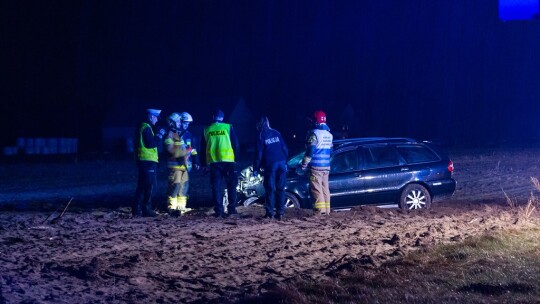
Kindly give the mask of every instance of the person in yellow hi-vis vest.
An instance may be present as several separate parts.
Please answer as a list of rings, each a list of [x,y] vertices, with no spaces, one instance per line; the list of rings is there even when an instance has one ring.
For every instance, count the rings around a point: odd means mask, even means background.
[[[177,216],[185,213],[191,210],[187,205],[189,185],[189,173],[193,167],[199,169],[199,163],[196,149],[193,148],[191,134],[187,129],[189,125],[193,120],[190,114],[186,112],[179,113],[172,113],[169,117],[169,125],[172,131],[164,141],[168,153],[169,183],[167,192],[168,202],[168,210],[170,215]]]
[[[204,150],[206,153],[205,164],[210,167],[212,193],[215,215],[217,217],[224,217],[225,215],[222,197],[222,179],[225,178],[228,197],[227,215],[232,215],[237,214],[236,207],[236,188],[238,183],[238,179],[235,162],[238,155],[239,146],[237,138],[232,125],[223,122],[224,116],[222,110],[216,110],[213,116],[213,123],[204,129]]]
[[[330,161],[333,148],[333,137],[326,123],[326,114],[322,111],[315,111],[312,117],[313,128],[307,133],[306,140],[306,151],[299,165],[300,169],[304,171],[309,167],[309,177],[310,193],[312,197],[314,211],[318,214],[323,214],[327,215],[331,213],[329,183]]]
[[[151,202],[154,189],[157,185],[157,181],[156,174],[158,162],[158,152],[157,147],[166,133],[165,129],[159,129],[155,134],[153,129],[159,118],[161,110],[155,109],[147,109],[147,118],[141,123],[134,140],[138,172],[138,181],[135,195],[135,199],[132,206],[132,212],[133,216],[156,216]]]

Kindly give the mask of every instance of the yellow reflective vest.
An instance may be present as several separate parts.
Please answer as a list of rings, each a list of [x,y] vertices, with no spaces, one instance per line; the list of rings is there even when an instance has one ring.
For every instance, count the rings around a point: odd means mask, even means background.
[[[218,162],[234,162],[235,160],[234,151],[231,144],[230,135],[231,125],[226,123],[216,122],[205,128],[204,134],[207,145],[206,146],[206,160],[207,164]]]
[[[158,152],[157,147],[151,148],[146,148],[144,144],[143,135],[143,133],[146,128],[150,128],[153,136],[154,134],[152,128],[148,123],[142,123],[139,132],[139,137],[138,156],[138,160],[145,161],[149,161],[158,162]]]

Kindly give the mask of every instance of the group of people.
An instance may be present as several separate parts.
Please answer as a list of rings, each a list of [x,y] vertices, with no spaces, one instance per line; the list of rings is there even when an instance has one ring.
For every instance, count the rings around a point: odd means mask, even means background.
[[[173,215],[179,215],[183,212],[188,212],[187,203],[189,184],[189,173],[193,166],[200,168],[197,151],[193,148],[191,133],[187,130],[189,125],[193,120],[190,114],[186,112],[178,113],[172,113],[167,120],[168,127],[156,129],[156,125],[162,110],[148,108],[146,117],[140,126],[135,137],[135,143],[137,155],[138,180],[135,197],[132,207],[132,215],[137,216],[156,216],[152,202],[153,192],[157,185],[158,145],[163,142],[167,152],[167,165],[169,170],[167,194],[168,198],[168,210]]]
[[[197,150],[193,145],[193,136],[188,130],[189,124],[193,122],[192,116],[187,112],[173,113],[167,118],[167,126],[160,128],[156,126],[162,110],[147,109],[145,118],[138,130],[134,141],[137,154],[138,181],[132,209],[133,216],[156,216],[152,202],[153,192],[157,184],[158,147],[162,141],[166,149],[168,170],[167,209],[168,213],[174,216],[178,216],[192,209],[187,208],[189,185],[189,174],[193,168],[198,169],[203,168],[210,172],[214,217],[234,216],[238,214],[236,209],[237,195],[236,190],[238,179],[236,164],[239,151],[238,139],[232,125],[224,122],[224,114],[220,109],[213,112],[212,123],[204,129],[204,140],[201,144],[201,151],[205,151],[205,157],[199,158]],[[287,146],[280,132],[270,127],[269,117],[261,117],[256,126],[258,132],[253,169],[253,175],[264,174],[264,181],[266,204],[266,217],[282,220],[285,212],[285,192],[288,152]],[[326,123],[326,114],[322,111],[316,111],[311,118],[312,126],[306,137],[306,151],[296,170],[302,174],[309,170],[309,182],[314,211],[318,214],[330,214],[330,196],[328,180],[333,137]],[[225,180],[229,204],[226,211],[222,201],[222,180]]]

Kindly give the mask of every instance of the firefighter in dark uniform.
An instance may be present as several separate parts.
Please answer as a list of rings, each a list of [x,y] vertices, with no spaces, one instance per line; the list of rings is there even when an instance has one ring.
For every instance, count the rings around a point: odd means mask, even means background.
[[[306,171],[309,165],[309,178],[310,192],[313,202],[313,207],[316,214],[329,215],[331,210],[329,184],[330,160],[333,147],[333,137],[326,123],[326,114],[322,111],[315,111],[312,118],[313,128],[307,133],[306,140],[306,151],[302,160],[299,165],[301,171]]]
[[[146,119],[141,123],[134,140],[137,153],[138,180],[134,202],[132,206],[132,214],[135,216],[155,216],[152,205],[152,194],[157,185],[156,173],[158,162],[158,146],[166,132],[164,129],[154,132],[155,125],[159,118],[161,110],[153,109],[148,109]]]
[[[267,117],[262,117],[257,125],[258,133],[257,143],[254,164],[253,163],[254,176],[258,175],[262,166],[264,173],[264,182],[266,202],[266,218],[272,218],[274,217],[278,220],[282,220],[285,210],[285,194],[284,189],[286,182],[287,165],[288,149],[280,133],[276,130],[271,128]]]
[[[210,169],[211,178],[212,196],[214,204],[215,217],[224,217],[225,215],[222,197],[222,179],[225,178],[228,198],[227,214],[230,215],[237,214],[236,207],[236,190],[238,179],[236,169],[235,158],[239,149],[238,141],[232,125],[223,122],[224,116],[222,110],[216,110],[213,116],[213,123],[204,129],[204,136],[203,149],[206,153],[205,163]]]

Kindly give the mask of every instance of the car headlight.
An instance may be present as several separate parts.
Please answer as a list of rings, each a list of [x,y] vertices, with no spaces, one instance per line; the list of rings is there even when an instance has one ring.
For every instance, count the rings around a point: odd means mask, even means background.
[[[261,174],[257,175],[258,176],[253,176],[253,168],[254,167],[250,166],[240,171],[239,181],[237,189],[240,192],[244,192],[246,189],[262,183],[263,182],[263,178]]]
[[[247,180],[249,180],[251,176],[252,178],[253,172],[253,168],[254,167],[250,166],[241,171],[240,176],[242,179]]]

